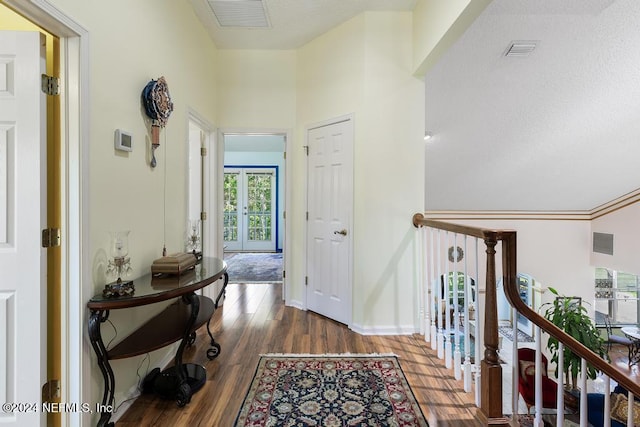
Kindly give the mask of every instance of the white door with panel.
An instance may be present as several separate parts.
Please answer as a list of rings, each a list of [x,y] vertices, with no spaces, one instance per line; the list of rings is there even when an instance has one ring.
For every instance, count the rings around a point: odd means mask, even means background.
[[[276,181],[276,168],[225,168],[224,177],[224,237],[225,249],[229,251],[274,251],[276,247]]]
[[[0,410],[0,426],[36,426],[46,424],[41,405],[41,389],[46,377],[46,252],[41,246],[41,230],[45,227],[46,213],[46,168],[45,121],[46,96],[40,89],[44,59],[40,34],[36,32],[15,32],[1,31],[0,37],[0,277],[0,403],[16,404]]]
[[[307,243],[307,284],[306,293],[308,309],[342,323],[350,324],[352,312],[352,240],[351,231],[353,204],[353,123],[351,119],[310,129],[307,134],[308,152],[308,198]]]

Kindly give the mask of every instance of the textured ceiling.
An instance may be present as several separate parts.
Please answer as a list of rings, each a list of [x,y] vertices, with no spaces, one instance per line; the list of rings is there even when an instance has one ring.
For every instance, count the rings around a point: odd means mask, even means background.
[[[267,16],[272,27],[266,28],[244,28],[222,27],[217,20],[207,0],[190,0],[192,6],[218,48],[223,49],[294,49],[301,46],[332,28],[367,10],[413,10],[417,0],[263,0]],[[234,0],[223,0],[216,3],[228,2],[237,4],[241,9],[241,3],[250,4],[258,1]]]
[[[425,78],[426,96],[425,127],[435,135],[426,146],[426,205],[429,210],[514,210],[537,211],[586,211],[640,188],[640,0],[494,0]],[[537,41],[537,47],[529,56],[517,58],[503,57],[508,45],[515,40]]]

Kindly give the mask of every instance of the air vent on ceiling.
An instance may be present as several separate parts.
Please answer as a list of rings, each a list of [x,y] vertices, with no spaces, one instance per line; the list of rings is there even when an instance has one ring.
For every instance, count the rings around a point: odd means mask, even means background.
[[[509,46],[505,52],[504,56],[511,57],[527,57],[533,52],[537,45],[537,41],[513,41]]]
[[[263,0],[209,0],[208,2],[218,22],[221,27],[247,27],[251,28],[262,27],[269,27],[270,25]]]

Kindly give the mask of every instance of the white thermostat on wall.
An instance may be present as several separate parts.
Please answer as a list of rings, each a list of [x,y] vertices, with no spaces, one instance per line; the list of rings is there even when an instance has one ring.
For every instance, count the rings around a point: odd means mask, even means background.
[[[115,142],[115,149],[125,151],[132,151],[132,136],[130,133],[120,129],[116,129],[114,138]]]

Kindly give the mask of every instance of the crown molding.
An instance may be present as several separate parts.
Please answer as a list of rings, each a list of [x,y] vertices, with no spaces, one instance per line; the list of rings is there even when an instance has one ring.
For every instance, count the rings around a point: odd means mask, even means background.
[[[569,220],[573,221],[582,220],[591,220],[591,216],[589,212],[572,211],[563,212],[559,211],[544,212],[540,211],[427,211],[423,214],[426,218],[436,220],[529,220]]]
[[[599,206],[595,208],[590,211],[592,219],[595,219],[611,213],[629,206],[636,203],[640,201],[640,189],[637,189],[609,202]]]
[[[455,220],[549,220],[590,221],[614,212],[634,204],[640,202],[640,188],[618,198],[589,210],[581,211],[472,211],[444,211],[428,210],[424,212],[425,218],[436,220],[444,220],[448,221]]]

